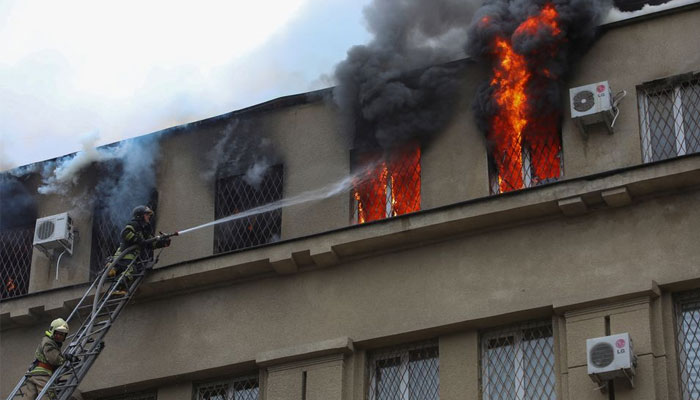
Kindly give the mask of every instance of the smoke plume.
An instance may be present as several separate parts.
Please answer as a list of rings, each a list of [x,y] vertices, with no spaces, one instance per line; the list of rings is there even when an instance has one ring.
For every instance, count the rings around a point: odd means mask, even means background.
[[[253,187],[258,188],[269,168],[280,162],[279,157],[274,149],[271,141],[267,138],[255,131],[250,121],[243,119],[235,119],[222,130],[216,144],[207,155],[208,168],[202,175],[204,179],[212,180],[218,175],[222,176],[243,175],[243,179]]]
[[[533,114],[546,115],[550,113],[560,114],[564,85],[572,64],[586,52],[596,38],[599,23],[612,6],[611,0],[487,0],[475,14],[469,32],[467,47],[467,53],[478,60],[492,61],[494,54],[494,41],[499,37],[509,40],[515,52],[525,57],[527,64],[534,75],[528,83],[527,92],[535,95],[528,97],[529,106]],[[496,112],[498,105],[494,103],[493,89],[490,79],[478,89],[474,106],[478,127],[485,132],[489,132],[488,122]],[[547,3],[553,5],[558,15],[556,20],[563,34],[554,36],[547,26],[542,26],[539,30],[525,34],[517,30],[518,26],[529,18],[538,14]]]
[[[347,58],[336,67],[335,76],[337,83],[333,96],[343,115],[347,129],[354,133],[353,138],[355,148],[362,149],[381,147],[387,149],[413,139],[427,143],[434,132],[438,131],[451,115],[457,86],[455,78],[456,68],[443,64],[464,57],[463,49],[468,23],[475,8],[472,2],[463,0],[444,0],[424,1],[402,0],[375,0],[364,12],[368,27],[374,38],[369,44],[352,47],[347,54]]]
[[[28,189],[23,182],[29,176],[18,177],[9,172],[0,174],[0,230],[29,226],[33,224],[37,216],[37,207],[35,198]]]

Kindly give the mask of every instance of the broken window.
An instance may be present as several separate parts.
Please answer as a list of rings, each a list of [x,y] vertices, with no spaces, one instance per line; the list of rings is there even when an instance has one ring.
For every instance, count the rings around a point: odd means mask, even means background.
[[[283,165],[277,165],[267,169],[259,179],[252,179],[244,174],[229,176],[220,172],[216,180],[215,211],[215,218],[219,219],[282,199],[283,181]],[[281,235],[281,210],[280,208],[219,224],[214,227],[214,253],[216,254],[255,246],[278,241]]]
[[[353,221],[360,224],[404,214],[420,210],[421,192],[421,168],[420,161],[421,155],[420,146],[414,143],[393,150],[387,153],[377,152],[353,152],[351,155],[352,173],[360,173],[352,191],[352,197]]]
[[[637,87],[642,141],[643,162],[657,161],[693,153],[700,152],[700,73],[696,73],[660,80]]]
[[[526,400],[556,399],[555,385],[554,342],[551,322],[544,322],[527,323],[484,332],[481,337],[481,369],[480,384],[483,400],[499,400],[503,399]]]
[[[677,348],[680,374],[680,385],[684,400],[696,399],[700,398],[700,289],[676,294],[674,297],[676,324],[676,344]]]
[[[369,386],[369,400],[408,400],[412,399],[439,400],[439,352],[437,340],[433,340],[428,342],[394,347],[373,352],[369,355],[368,364],[370,381]]]
[[[195,400],[255,400],[259,399],[259,384],[257,375],[251,375],[232,379],[200,384],[195,387]]]
[[[489,158],[489,171],[490,193],[497,194],[557,181],[562,174],[561,147],[561,139],[558,133],[543,135],[532,134],[527,136],[527,140],[509,145],[493,144]]]

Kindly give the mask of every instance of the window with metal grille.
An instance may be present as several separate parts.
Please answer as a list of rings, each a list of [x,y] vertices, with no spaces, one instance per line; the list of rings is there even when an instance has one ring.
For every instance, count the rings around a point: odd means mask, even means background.
[[[232,379],[200,384],[195,387],[195,400],[255,400],[259,399],[259,383],[257,375],[251,375]]]
[[[118,248],[120,243],[120,234],[122,230],[131,218],[131,212],[136,206],[141,205],[143,200],[135,199],[128,201],[118,209],[109,205],[104,199],[101,201],[97,201],[94,207],[93,214],[90,271],[90,278],[94,279],[105,265],[107,257],[114,255]],[[157,216],[157,206],[158,192],[152,189],[149,201],[145,204],[156,213],[151,220],[151,226],[155,227]],[[145,249],[144,256],[149,258],[148,249]]]
[[[671,158],[692,153],[700,152],[700,73],[695,73],[665,79],[648,83],[637,88],[640,117],[643,160],[649,162]]]
[[[489,331],[482,333],[480,358],[481,364],[481,372],[480,383],[483,400],[525,400],[556,399],[555,384],[555,366],[552,325],[550,321],[526,323]]]
[[[148,391],[144,391],[127,393],[101,399],[104,400],[157,400],[157,390],[150,390]]]
[[[489,158],[489,173],[490,191],[491,195],[535,186],[556,181],[562,176],[563,172],[561,139],[559,134],[553,133],[546,135],[528,135],[527,139],[519,143],[493,144]]]
[[[413,212],[420,210],[421,184],[420,145],[413,143],[387,153],[375,152],[351,152],[351,162],[353,172],[363,171],[354,186],[351,197],[353,212],[353,221],[359,224]]]
[[[244,175],[227,176],[220,173],[216,180],[215,213],[215,219],[227,217],[271,202],[281,200],[283,189],[283,165],[276,165],[268,169],[260,181],[251,183]],[[281,208],[267,212],[262,213],[216,225],[214,229],[214,254],[246,248],[278,241],[281,235]]]
[[[439,353],[437,339],[427,342],[400,346],[376,351],[371,353],[368,358],[368,374],[370,378],[368,392],[368,400],[411,400],[415,399],[428,400],[439,400]]]
[[[676,294],[674,297],[676,324],[676,344],[679,357],[680,383],[684,400],[696,399],[700,399],[700,289]]]
[[[0,278],[1,282],[0,291],[0,299],[7,299],[23,295],[28,293],[29,282],[32,256],[32,248],[34,229],[34,225],[29,227],[4,229],[0,230]]]

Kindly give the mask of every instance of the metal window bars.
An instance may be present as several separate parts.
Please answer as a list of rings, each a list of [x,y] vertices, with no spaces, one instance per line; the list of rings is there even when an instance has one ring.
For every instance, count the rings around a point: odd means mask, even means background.
[[[552,325],[550,321],[525,323],[482,332],[480,358],[481,365],[480,386],[483,400],[531,400],[556,399],[555,382],[555,362]]]
[[[351,157],[352,170],[356,171],[371,166],[366,172],[360,176],[354,186],[351,196],[353,222],[359,224],[419,211],[421,206],[421,153],[420,146],[415,142],[382,154],[378,151],[372,152],[352,152]]]
[[[118,248],[120,243],[120,233],[130,219],[133,208],[141,204],[142,200],[134,199],[128,204],[124,204],[123,209],[117,210],[110,209],[104,202],[99,202],[94,206],[93,214],[90,267],[90,280],[94,279],[106,264],[107,258],[114,255]],[[154,212],[157,212],[158,192],[153,188],[147,204]],[[145,253],[144,258],[151,258],[152,254],[150,249],[144,249]],[[155,228],[157,213],[151,221],[151,226]]]
[[[679,293],[674,295],[675,316],[676,324],[676,342],[679,364],[679,377],[682,395],[684,400],[700,399],[700,289],[695,290]]]
[[[0,299],[7,299],[27,294],[28,290],[31,267],[34,226],[29,227],[0,230]]]
[[[259,381],[257,375],[250,375],[227,380],[222,380],[213,382],[196,385],[194,400],[255,400],[259,399]]]
[[[490,147],[489,166],[489,174],[490,194],[497,194],[536,186],[556,181],[563,175],[562,150],[560,134],[556,132],[538,134],[530,134],[524,139],[516,140],[511,143],[492,143]]]
[[[439,351],[437,339],[426,342],[398,346],[371,352],[368,358],[368,372],[369,382],[367,400],[439,400]]]
[[[260,181],[251,183],[245,175],[225,176],[219,176],[216,181],[215,208],[215,218],[217,219],[225,217],[281,199],[283,188],[283,168],[281,164],[269,168]],[[281,235],[281,224],[282,210],[278,209],[216,225],[214,229],[214,253],[216,254],[278,241]]]
[[[149,390],[147,391],[143,391],[127,393],[122,394],[104,398],[99,399],[102,400],[157,400],[157,390]]]
[[[700,73],[681,75],[652,82],[642,85],[637,88],[641,130],[643,160],[647,163],[693,153],[700,152]]]

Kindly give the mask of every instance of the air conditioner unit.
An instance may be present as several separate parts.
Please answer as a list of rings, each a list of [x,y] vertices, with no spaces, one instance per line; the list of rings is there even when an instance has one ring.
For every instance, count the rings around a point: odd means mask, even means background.
[[[634,355],[633,346],[629,333],[622,333],[608,336],[590,339],[586,340],[588,368],[588,374],[593,380],[599,384],[620,377],[628,378],[632,385],[635,373],[636,365],[636,356]]]
[[[33,244],[37,248],[50,257],[56,249],[67,252],[72,255],[73,247],[74,235],[72,219],[67,212],[56,215],[40,218],[36,221]]]
[[[575,123],[584,135],[586,132],[586,126],[598,123],[604,123],[610,134],[613,133],[612,127],[614,118],[614,111],[613,96],[609,85],[607,81],[596,83],[570,89],[570,101],[571,115]]]

